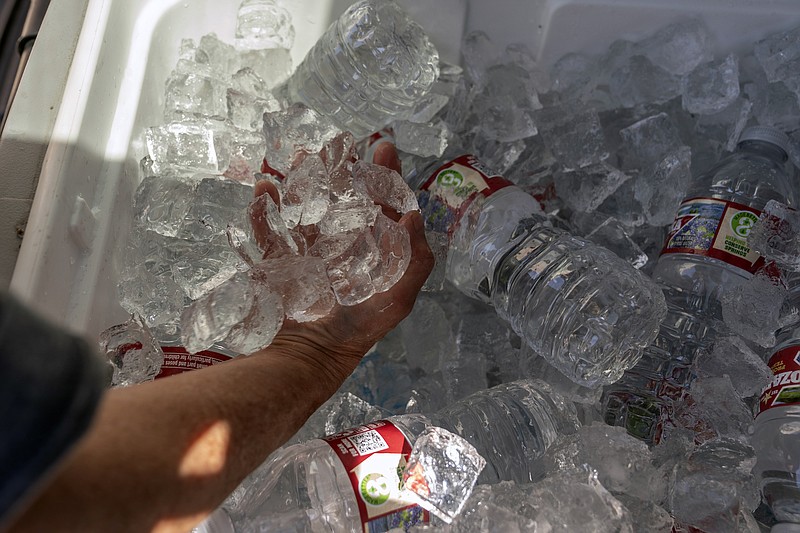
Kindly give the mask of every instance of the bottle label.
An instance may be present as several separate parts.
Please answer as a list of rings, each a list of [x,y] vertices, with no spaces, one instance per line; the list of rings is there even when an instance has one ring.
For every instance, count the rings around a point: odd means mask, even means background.
[[[773,354],[768,363],[774,377],[770,383],[763,389],[760,398],[758,414],[774,407],[781,407],[800,404],[800,345],[794,345],[780,350]]]
[[[474,155],[463,155],[447,163],[434,172],[421,188],[420,205],[430,229],[451,233],[471,203],[480,195],[487,198],[499,190],[514,184],[499,175],[490,175],[491,171],[484,167]]]
[[[684,201],[680,207],[667,237],[666,242],[661,254],[681,253],[702,255],[715,258],[753,274],[763,265],[764,261],[758,253],[751,250],[747,244],[747,237],[760,216],[761,212],[753,208],[730,201],[708,198],[692,198]]]
[[[195,354],[191,354],[182,346],[161,346],[164,353],[164,362],[159,373],[155,379],[158,379],[169,376],[214,365],[231,359],[231,356],[208,350],[202,351]]]
[[[347,471],[358,505],[362,527],[365,533],[381,533],[400,528],[406,530],[415,524],[431,522],[429,513],[414,503],[402,488],[402,476],[412,449],[411,445],[401,431],[389,421],[383,420],[348,430],[323,439],[329,444]]]

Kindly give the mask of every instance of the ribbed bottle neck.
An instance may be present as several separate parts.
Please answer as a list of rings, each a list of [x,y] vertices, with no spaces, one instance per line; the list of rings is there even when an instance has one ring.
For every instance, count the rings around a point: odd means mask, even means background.
[[[737,153],[748,154],[754,155],[772,160],[778,165],[782,165],[786,163],[788,159],[788,154],[780,147],[770,142],[758,140],[746,140],[739,143],[736,150]]]

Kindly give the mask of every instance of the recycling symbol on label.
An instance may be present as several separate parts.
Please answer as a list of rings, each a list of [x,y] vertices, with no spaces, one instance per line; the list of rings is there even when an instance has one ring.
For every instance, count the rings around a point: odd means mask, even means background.
[[[742,211],[733,216],[731,223],[731,227],[737,236],[744,238],[747,238],[753,227],[758,220],[758,217],[752,213],[746,211]]]
[[[379,473],[371,473],[364,477],[361,483],[360,490],[362,498],[366,503],[375,506],[383,505],[389,498],[391,494],[391,485],[388,479],[383,475]]]
[[[464,178],[462,174],[456,170],[452,169],[443,170],[438,176],[437,179],[438,184],[443,187],[452,187],[454,188],[459,187],[464,183]]]

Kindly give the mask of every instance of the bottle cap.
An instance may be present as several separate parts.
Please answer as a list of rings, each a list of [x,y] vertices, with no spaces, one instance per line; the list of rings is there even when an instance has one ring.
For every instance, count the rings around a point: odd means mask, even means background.
[[[790,523],[780,523],[775,525],[771,528],[770,533],[800,533],[800,524]]]
[[[769,126],[752,126],[743,131],[739,139],[738,143],[751,140],[764,141],[776,145],[788,154],[789,150],[789,138],[785,133],[776,128]]]

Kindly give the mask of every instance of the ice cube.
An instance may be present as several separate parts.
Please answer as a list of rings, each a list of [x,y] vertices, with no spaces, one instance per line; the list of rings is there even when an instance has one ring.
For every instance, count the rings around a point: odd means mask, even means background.
[[[111,327],[100,334],[99,340],[100,348],[113,368],[112,386],[126,386],[153,380],[160,370],[164,360],[164,355],[162,349],[141,317],[133,314],[130,319],[124,323]]]
[[[266,113],[272,113],[280,110],[280,105],[277,100],[270,96],[264,98],[255,96],[232,89],[228,89],[226,94],[228,114],[227,117],[233,124],[237,128],[256,131],[261,129],[263,122],[263,115]]]
[[[583,531],[629,533],[633,532],[630,515],[623,505],[606,490],[598,480],[596,472],[588,468],[581,471],[564,470],[526,489],[527,495],[520,503],[517,511],[534,520],[543,531]]]
[[[691,150],[686,146],[682,146],[667,154],[652,167],[644,169],[633,182],[635,199],[639,201],[643,208],[646,223],[655,226],[664,226],[670,224],[674,219],[674,215],[685,196],[692,179],[691,166]]]
[[[453,403],[481,390],[487,389],[489,386],[487,377],[488,367],[487,357],[482,353],[475,353],[469,358],[464,358],[459,351],[448,351],[440,353],[440,365],[442,376],[442,380],[448,403]]]
[[[547,382],[550,387],[575,404],[590,406],[598,404],[603,388],[589,388],[578,384],[554,367],[524,342],[520,351],[520,373],[523,378],[531,379],[536,378]]]
[[[260,132],[255,132],[237,128],[231,128],[231,161],[229,167],[225,170],[224,176],[240,182],[252,185],[255,180],[255,174],[259,172],[262,166],[265,144],[263,136]]]
[[[775,346],[775,331],[779,326],[779,318],[782,305],[788,293],[784,281],[772,275],[770,271],[762,269],[751,278],[725,291],[721,296],[723,321],[733,332],[764,347]]]
[[[585,101],[597,84],[601,66],[595,58],[577,53],[569,53],[562,57],[553,65],[550,74],[553,90],[558,92],[565,100],[579,99]]]
[[[481,31],[473,31],[464,36],[462,43],[461,51],[466,69],[474,83],[481,84],[485,79],[485,74],[489,67],[497,63],[500,55],[500,51],[496,47],[487,34]]]
[[[680,94],[680,79],[659,66],[652,63],[648,58],[641,55],[634,55],[629,58],[627,63],[613,71],[609,77],[608,85],[611,98],[621,106],[627,108],[643,104],[654,104],[666,102]]]
[[[253,191],[252,187],[233,180],[215,177],[203,177],[199,175],[194,179],[199,179],[192,201],[177,236],[182,239],[200,241],[207,241],[226,235],[226,231],[229,224],[240,224],[252,199]]]
[[[793,131],[800,127],[800,108],[797,95],[783,83],[779,81],[764,86],[753,83],[745,85],[745,91],[753,102],[753,113],[759,124],[774,126],[785,131]]]
[[[166,236],[172,237],[176,236],[193,201],[196,183],[185,179],[165,176],[150,176],[144,178],[137,189],[134,201],[134,219],[139,227],[147,230],[151,230]]]
[[[384,350],[379,346],[362,359],[361,363],[340,389],[340,392],[349,391],[372,404],[388,410],[393,413],[402,413],[409,399],[412,381],[408,367],[403,361],[397,361],[386,354]]]
[[[552,446],[537,462],[535,469],[540,476],[550,476],[569,469],[578,470],[583,465],[588,465],[597,470],[598,479],[604,487],[613,493],[629,493],[648,500],[652,497],[650,489],[656,470],[653,465],[650,451],[645,443],[629,434],[625,428],[611,426],[596,422],[579,429],[577,433],[564,438]]]
[[[199,73],[197,69],[187,72],[182,69],[176,69],[167,81],[166,87],[165,114],[168,120],[194,116],[218,119],[223,119],[227,117],[228,113],[226,96],[227,84],[223,80]],[[188,68],[185,64],[183,68]]]
[[[736,119],[729,129],[729,133],[728,140],[725,146],[725,150],[729,152],[735,151],[739,139],[752,115],[753,103],[748,100],[743,100],[742,104],[738,112]]]
[[[518,513],[519,508],[508,504],[509,493],[522,493],[524,489],[517,486],[512,482],[503,482],[492,485],[480,485],[476,486],[461,514],[454,520],[450,526],[431,526],[436,530],[441,530],[445,533],[476,533],[481,530],[490,531],[501,531],[509,533],[522,533],[532,531],[538,531],[538,526],[535,521]]]
[[[669,510],[678,521],[710,533],[722,533],[736,530],[740,508],[753,509],[758,503],[758,490],[751,472],[755,462],[755,453],[751,447],[735,439],[720,438],[707,442],[700,446],[684,461],[678,463],[675,469],[668,501]]]
[[[172,273],[174,279],[188,297],[194,300],[204,295],[246,267],[235,251],[231,248],[226,234],[206,242],[196,242],[174,239],[165,242],[164,247]]]
[[[800,214],[795,210],[775,200],[770,200],[766,205],[758,221],[753,228],[747,238],[747,242],[751,249],[757,252],[767,259],[773,261],[783,270],[795,272],[800,271]]]
[[[275,89],[288,79],[293,70],[291,56],[289,50],[281,48],[268,48],[264,49],[256,49],[246,50],[241,52],[241,64],[249,66],[265,82],[267,89]]]
[[[485,466],[486,462],[469,442],[457,435],[438,427],[429,427],[416,439],[403,476],[403,485],[406,490],[412,492],[421,506],[427,509],[449,524],[461,512],[469,497],[480,473]]]
[[[447,147],[450,134],[447,125],[441,121],[431,124],[419,124],[406,121],[400,121],[393,124],[397,149],[402,151],[422,157],[427,157],[431,156],[440,157]]]
[[[535,118],[540,134],[546,145],[565,170],[571,170],[588,166],[602,161],[608,158],[610,154],[607,148],[603,132],[597,112],[591,108],[576,106],[571,104],[540,109],[535,114]]]
[[[377,215],[373,229],[373,234],[379,256],[377,265],[371,274],[372,283],[376,293],[383,292],[390,289],[401,279],[410,263],[411,253],[410,235],[406,229],[398,223],[379,212]]]
[[[422,289],[424,291],[437,292],[443,290],[446,278],[446,262],[449,249],[449,238],[446,232],[442,232],[430,230],[426,230],[426,240],[432,252],[435,261],[433,269],[426,281]]]
[[[485,73],[485,80],[472,101],[472,112],[480,117],[483,133],[489,137],[505,142],[509,142],[526,138],[537,134],[537,128],[534,112],[542,107],[529,72],[517,65],[502,64],[490,67]]]
[[[345,430],[379,420],[388,416],[387,411],[372,405],[360,398],[349,392],[338,393],[333,396],[315,411],[298,432],[287,444],[291,444],[336,434]]]
[[[388,206],[402,214],[419,209],[416,196],[403,179],[396,171],[387,168],[362,161],[357,161],[353,169],[353,188],[371,199],[376,203]]]
[[[274,293],[279,294],[282,299],[282,305],[286,315],[289,319],[299,322],[306,322],[315,320],[328,315],[335,304],[335,298],[328,279],[324,262],[320,258],[288,255],[281,257],[271,257],[255,265],[253,271],[253,277],[257,279],[262,283],[269,285]]]
[[[663,28],[650,37],[641,41],[637,45],[637,49],[657,65],[673,74],[681,76],[687,74],[700,64],[710,61],[713,57],[713,39],[709,30],[699,19],[690,19],[677,22]]]
[[[325,144],[319,154],[324,163],[329,175],[329,186],[332,202],[349,202],[358,196],[353,189],[352,180],[352,165],[358,158],[358,154],[355,140],[351,132],[342,132]]]
[[[569,207],[578,212],[592,212],[609,196],[615,192],[630,176],[606,162],[602,161],[571,171],[558,173],[554,181],[557,193]]]
[[[236,38],[236,46],[242,49],[253,49],[276,48],[291,49],[294,42],[295,32],[291,15],[280,1],[272,0],[244,0],[240,5],[237,13]]]
[[[675,419],[679,426],[697,431],[698,442],[714,436],[725,436],[742,439],[747,433],[753,421],[752,412],[740,398],[729,377],[726,375],[721,377],[704,377],[696,379],[692,384],[690,394],[681,400],[675,407],[676,414]]]
[[[292,228],[298,225],[309,225],[316,224],[322,220],[330,205],[330,200],[328,176],[324,163],[318,155],[314,154],[304,157],[299,166],[289,172],[284,183],[281,210],[281,214],[288,227]]]
[[[362,302],[372,296],[376,292],[372,280],[372,274],[380,262],[380,253],[370,228],[366,228],[359,231],[329,236],[320,235],[307,254],[325,260],[329,280],[339,303],[346,306],[355,305]]]
[[[445,353],[450,353],[459,351],[449,322],[448,316],[432,295],[419,295],[412,311],[400,325],[408,363],[411,368],[420,368],[430,375],[440,369],[441,356]]]
[[[721,376],[728,376],[740,398],[746,398],[759,394],[762,388],[769,383],[773,375],[761,356],[752,351],[740,337],[734,335],[717,339],[711,352],[701,354],[693,363],[694,370],[700,377]]]
[[[618,220],[612,217],[609,217],[586,235],[587,238],[600,245],[609,249],[637,269],[643,268],[648,263],[649,257],[632,239],[627,228]]]
[[[644,169],[658,163],[667,155],[683,145],[674,122],[667,113],[663,112],[640,120],[620,131],[620,135],[623,141],[622,151],[623,169]]]
[[[472,360],[480,361],[485,359],[486,365],[484,382],[488,381],[487,386],[492,386],[521,379],[520,368],[520,351],[512,345],[511,338],[513,334],[506,322],[499,318],[493,309],[472,310],[465,306],[465,299],[461,293],[457,293],[456,308],[460,310],[456,333],[457,353],[459,359],[466,364]]]
[[[195,60],[199,63],[207,65],[218,73],[221,77],[228,78],[241,68],[241,59],[236,49],[232,46],[220,40],[215,33],[211,33],[202,37],[196,50]]]
[[[371,227],[375,225],[376,218],[380,212],[380,207],[368,200],[363,200],[355,199],[349,202],[340,202],[331,205],[327,211],[324,218],[319,222],[318,227],[321,234],[326,235],[332,235],[357,230],[366,227]]]
[[[325,144],[341,133],[329,119],[300,104],[294,104],[285,110],[265,114],[263,127],[267,148],[265,156],[270,166],[286,175],[290,169],[298,163],[297,159],[304,154],[317,154]]]
[[[172,264],[167,249],[171,240],[157,233],[139,228],[134,228],[129,237],[120,272],[120,283],[118,289],[121,306],[130,313],[140,315],[148,327],[155,330],[173,333],[177,325],[177,321],[184,304],[185,295],[182,289],[174,279],[172,272]]]
[[[437,84],[433,87],[431,92],[424,96],[416,103],[413,114],[408,119],[409,122],[417,124],[424,124],[433,121],[434,117],[445,107],[450,100],[449,95],[439,94],[433,91],[440,89],[441,83],[437,81]]]
[[[770,83],[797,77],[800,70],[800,27],[785,32],[772,34],[755,44],[754,53],[767,75],[767,79]]]
[[[664,508],[649,500],[640,498],[637,494],[615,494],[615,497],[623,504],[630,514],[631,520],[634,526],[634,531],[644,533],[673,533],[674,520]]]
[[[264,80],[250,67],[244,67],[235,73],[231,79],[231,88],[236,91],[261,98],[272,98],[274,101],[274,97],[268,88]]]
[[[215,342],[221,341],[227,337],[233,327],[243,321],[251,313],[255,300],[255,295],[247,273],[239,273],[195,301],[185,309],[181,317],[181,338],[184,345],[191,354],[210,348]]]
[[[475,131],[471,141],[472,151],[487,167],[505,176],[510,170],[516,166],[515,164],[527,148],[525,141],[521,140],[510,142],[501,142],[486,136],[483,129]]]
[[[146,129],[146,135],[148,154],[152,161],[152,170],[157,174],[164,174],[172,170],[180,172],[208,172],[220,174],[227,168],[230,158],[230,133],[211,121],[195,120],[186,120]]]
[[[297,244],[290,234],[276,204],[270,195],[265,193],[253,200],[248,209],[249,216],[253,226],[254,237],[264,257],[278,257],[286,255],[297,255],[299,252]]]
[[[248,281],[253,296],[252,305],[242,320],[233,326],[220,344],[228,349],[241,354],[252,354],[268,346],[282,326],[284,318],[284,311],[281,297],[266,284],[255,278],[251,275]],[[231,302],[227,304],[233,309],[236,305]]]
[[[697,67],[682,80],[682,100],[684,109],[691,113],[700,114],[712,114],[721,111],[733,103],[739,95],[739,78],[738,59],[736,55],[730,53],[724,60],[703,64]]]

